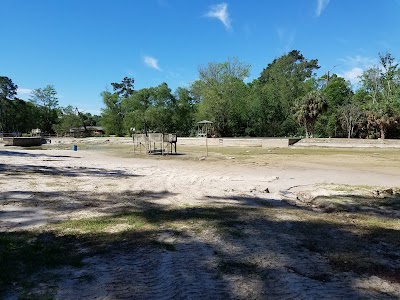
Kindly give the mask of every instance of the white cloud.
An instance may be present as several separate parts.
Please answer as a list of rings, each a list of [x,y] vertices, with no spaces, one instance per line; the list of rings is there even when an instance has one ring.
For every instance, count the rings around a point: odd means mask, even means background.
[[[341,76],[347,80],[348,80],[353,84],[355,84],[359,82],[359,77],[364,71],[364,69],[357,67],[355,67],[347,71],[340,75]]]
[[[226,3],[223,3],[211,6],[209,11],[207,12],[205,16],[208,17],[212,18],[216,18],[221,21],[227,30],[231,30],[231,22],[228,11],[227,12],[228,4]]]
[[[161,71],[161,69],[158,64],[158,60],[156,58],[149,56],[145,56],[144,59],[145,64],[152,68],[156,69],[160,71]]]
[[[320,17],[323,11],[324,11],[328,4],[329,4],[330,0],[317,0],[316,16],[319,17]]]
[[[353,84],[358,84],[360,80],[359,77],[364,71],[377,65],[379,61],[375,58],[359,55],[349,56],[339,59],[342,69],[341,74],[337,74],[342,77],[348,80]]]
[[[18,95],[30,95],[32,93],[32,89],[20,88],[18,88],[17,91]]]

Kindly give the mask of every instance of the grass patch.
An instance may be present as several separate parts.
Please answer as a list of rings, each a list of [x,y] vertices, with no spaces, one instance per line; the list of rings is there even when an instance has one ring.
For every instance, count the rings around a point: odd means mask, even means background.
[[[63,222],[57,224],[56,227],[58,229],[69,232],[88,233],[99,233],[104,231],[107,227],[115,224],[116,222],[115,218],[111,217],[97,217],[95,218],[83,219],[63,221]]]
[[[330,196],[321,196],[314,198],[311,202],[315,207],[323,209],[324,212],[353,212],[358,211],[368,213],[372,215],[375,214],[379,214],[388,216],[397,214],[396,212],[400,211],[400,198],[398,195],[379,198],[369,196],[351,195],[334,195]]]
[[[124,228],[128,230],[139,230],[147,226],[151,225],[144,218],[140,216],[140,213],[133,212],[124,214],[108,216],[104,216],[92,218],[88,218],[72,220],[63,221],[56,224],[51,227],[56,230],[63,233],[90,234],[97,234],[107,232],[110,228],[119,226],[120,225]]]

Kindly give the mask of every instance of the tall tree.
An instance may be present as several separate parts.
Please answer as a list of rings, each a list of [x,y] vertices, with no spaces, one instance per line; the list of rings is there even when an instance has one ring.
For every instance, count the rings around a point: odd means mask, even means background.
[[[151,98],[152,102],[152,106],[146,109],[145,114],[147,125],[152,130],[163,133],[175,131],[176,130],[175,125],[173,121],[173,116],[175,112],[176,108],[176,100],[170,89],[166,83],[163,83],[158,86],[152,89],[153,94]]]
[[[353,95],[351,88],[350,83],[346,81],[343,77],[340,77],[335,74],[333,74],[326,83],[322,89],[322,92],[325,96],[327,103],[327,110],[318,120],[316,124],[316,133],[322,136],[336,137],[341,136],[347,134],[347,132],[343,132],[341,124],[340,119],[341,112],[339,111],[342,106],[350,103]]]
[[[143,89],[136,91],[133,95],[128,98],[122,99],[121,104],[121,108],[124,114],[124,121],[125,129],[128,130],[135,128],[136,132],[145,131],[148,129],[148,122],[145,115],[146,110],[154,104],[154,88],[143,88]]]
[[[128,98],[133,95],[134,91],[134,78],[126,77],[124,77],[121,83],[111,83],[111,84],[113,87],[114,92],[115,92],[120,96],[123,98]]]
[[[114,134],[118,136],[124,136],[123,120],[124,116],[121,105],[121,99],[117,93],[113,94],[107,91],[103,91],[101,95],[106,108],[102,109],[102,122],[107,134]]]
[[[4,76],[0,76],[0,130],[2,134],[5,131],[9,131],[10,129],[8,123],[10,116],[8,112],[10,109],[10,104],[12,99],[14,99],[17,94],[17,90],[18,86],[14,84],[10,78]]]
[[[307,138],[314,136],[314,126],[316,121],[321,114],[325,111],[327,107],[327,103],[324,95],[319,91],[312,91],[307,94],[301,98],[297,100],[295,107],[294,106],[295,113],[294,115],[299,124],[303,125],[306,133]]]
[[[222,63],[210,63],[206,66],[200,66],[198,70],[199,72],[199,79],[192,84],[191,93],[199,103],[198,108],[198,119],[208,119],[214,122],[216,133],[222,136],[230,136],[235,135],[235,128],[238,123],[243,121],[238,114],[238,106],[243,111],[247,109],[246,101],[247,95],[245,95],[246,90],[246,86],[243,81],[249,74],[250,66],[241,62],[236,58],[232,58],[227,61]]]
[[[260,113],[258,117],[263,128],[272,134],[270,125],[274,128],[273,135],[290,135],[296,133],[297,127],[294,121],[292,108],[296,99],[303,97],[309,90],[311,85],[306,82],[315,75],[314,71],[319,68],[317,59],[307,60],[298,50],[294,50],[276,59],[265,68],[261,73],[256,86],[259,90],[257,91]],[[264,120],[269,120],[266,124]]]
[[[361,108],[357,104],[353,103],[349,103],[338,108],[338,117],[343,129],[347,132],[347,137],[349,138],[354,137],[356,127],[359,126],[364,118],[364,114]]]
[[[43,88],[34,89],[31,94],[30,101],[34,103],[35,105],[39,107],[40,113],[40,126],[43,131],[48,133],[52,132],[52,125],[56,123],[58,119],[57,109],[58,107],[58,103],[57,92],[53,85],[48,85]]]
[[[174,117],[174,122],[176,127],[176,131],[179,136],[189,136],[194,128],[195,120],[196,106],[196,102],[188,89],[179,87],[175,93],[175,98],[177,99]]]
[[[373,105],[381,101],[382,97],[382,87],[381,74],[379,66],[374,66],[364,71],[360,77],[362,86],[363,89],[370,95],[372,102]]]
[[[382,86],[384,94],[384,98],[386,102],[390,102],[394,100],[395,95],[398,90],[398,87],[400,83],[399,72],[399,63],[395,63],[395,59],[390,53],[386,52],[385,54],[379,53],[379,57],[382,68],[381,75]]]
[[[369,99],[366,100],[367,120],[367,127],[372,133],[375,131],[379,131],[379,135],[382,139],[386,138],[386,134],[389,130],[398,125],[400,118],[400,75],[399,64],[395,63],[394,57],[388,53],[383,54],[379,54],[380,62],[380,66],[376,66],[365,71],[361,76],[362,89],[365,91]],[[373,134],[369,134],[369,136],[376,136]]]
[[[70,105],[65,107],[62,107],[58,110],[60,110],[59,122],[58,123],[53,125],[53,129],[57,134],[62,135],[70,131],[71,128],[76,128],[81,126],[82,124],[81,120],[77,113],[76,108]]]

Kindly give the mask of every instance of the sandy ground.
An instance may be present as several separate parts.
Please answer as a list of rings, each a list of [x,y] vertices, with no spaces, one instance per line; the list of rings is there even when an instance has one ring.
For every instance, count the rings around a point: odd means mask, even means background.
[[[174,208],[201,207],[234,209],[245,214],[254,208],[263,207],[284,208],[301,193],[321,195],[333,193],[323,185],[338,184],[386,187],[400,187],[400,160],[387,160],[382,153],[369,153],[358,158],[342,153],[329,157],[322,155],[311,157],[297,155],[252,157],[240,160],[231,156],[212,158],[179,156],[162,158],[125,157],[105,150],[98,151],[93,149],[73,151],[69,149],[34,150],[0,147],[0,232],[28,230],[61,220],[92,217],[118,213],[137,206],[139,202],[143,205]],[[297,220],[291,215],[279,214],[268,220],[254,217],[248,226],[237,225],[243,235],[239,238],[223,236],[212,228],[201,233],[188,232],[176,236],[170,227],[157,233],[157,240],[175,244],[175,252],[144,246],[128,250],[118,249],[87,257],[83,268],[65,268],[53,271],[63,278],[57,281],[55,299],[306,299],[400,299],[400,285],[375,276],[356,276],[348,272],[334,273],[324,257],[297,248],[299,240],[279,230],[280,226],[290,229]],[[221,275],[215,269],[220,257],[227,261],[239,261],[242,265],[251,260],[251,269],[247,272],[226,272]],[[85,273],[95,277],[87,282],[81,280]],[[7,298],[12,299],[17,295],[10,289]],[[330,273],[329,280],[321,280],[325,275]]]

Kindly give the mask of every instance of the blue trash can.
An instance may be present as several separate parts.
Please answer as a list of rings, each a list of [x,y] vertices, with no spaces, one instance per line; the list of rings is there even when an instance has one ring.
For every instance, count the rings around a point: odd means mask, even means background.
[[[72,149],[73,151],[77,151],[78,148],[77,145],[73,145]]]

